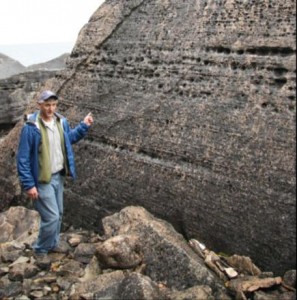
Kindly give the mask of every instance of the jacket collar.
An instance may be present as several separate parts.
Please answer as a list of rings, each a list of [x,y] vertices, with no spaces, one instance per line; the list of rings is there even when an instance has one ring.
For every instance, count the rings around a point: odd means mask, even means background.
[[[24,115],[24,121],[27,123],[35,124],[36,126],[38,115],[39,117],[40,111],[38,110],[31,114],[28,114]],[[54,113],[56,114],[54,114],[58,121],[59,121],[64,119],[64,116],[56,112]]]

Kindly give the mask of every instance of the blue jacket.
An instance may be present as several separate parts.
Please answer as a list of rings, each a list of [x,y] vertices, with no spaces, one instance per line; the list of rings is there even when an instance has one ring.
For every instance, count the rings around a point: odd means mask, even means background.
[[[28,190],[34,187],[38,187],[39,164],[38,161],[39,146],[41,141],[41,134],[37,122],[37,118],[39,111],[27,116],[27,121],[23,127],[21,132],[17,156],[17,169],[20,181],[24,189]],[[82,122],[73,129],[71,129],[66,119],[62,115],[55,113],[56,117],[61,123],[63,129],[66,153],[66,158],[71,178],[76,178],[74,155],[72,145],[82,139],[88,133],[89,126]]]

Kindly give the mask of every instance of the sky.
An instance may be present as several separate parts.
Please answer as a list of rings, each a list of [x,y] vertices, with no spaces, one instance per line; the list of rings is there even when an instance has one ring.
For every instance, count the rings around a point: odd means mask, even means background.
[[[32,60],[35,63],[45,62],[44,58],[48,52],[50,59],[57,57],[56,52],[63,54],[64,49],[69,49],[69,53],[74,45],[80,30],[88,21],[92,15],[105,0],[9,0],[0,0],[0,53],[7,55],[25,65],[30,65]],[[31,59],[30,63],[27,62]],[[56,45],[56,51],[54,50]]]

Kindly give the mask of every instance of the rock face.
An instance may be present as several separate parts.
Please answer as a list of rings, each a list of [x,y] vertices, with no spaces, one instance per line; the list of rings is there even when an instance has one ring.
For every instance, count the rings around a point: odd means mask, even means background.
[[[14,125],[22,119],[24,111],[34,96],[37,90],[43,85],[45,81],[52,77],[56,74],[56,71],[32,71],[19,74],[0,80],[0,129],[4,128],[10,125]]]
[[[91,228],[98,228],[98,216],[105,216],[128,205],[140,205],[169,221],[188,238],[197,237],[216,250],[250,256],[260,267],[279,273],[296,266],[296,251],[295,150],[296,76],[295,49],[295,2],[290,0],[278,1],[266,1],[156,0],[152,1],[140,0],[125,1],[111,0],[105,2],[81,31],[66,69],[46,86],[58,92],[61,98],[61,109],[74,124],[91,110],[96,121],[87,139],[76,146],[78,179],[74,185],[70,181],[66,187],[66,222]],[[14,170],[9,165],[14,157],[16,142],[1,144],[0,192],[3,196],[2,207],[8,204],[19,192]],[[11,133],[10,141],[18,136],[18,127]],[[4,178],[8,171],[12,178]]]

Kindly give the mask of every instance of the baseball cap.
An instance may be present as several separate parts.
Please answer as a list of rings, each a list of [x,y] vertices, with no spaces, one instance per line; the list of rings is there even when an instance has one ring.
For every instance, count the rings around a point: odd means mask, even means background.
[[[58,97],[54,92],[47,90],[45,91],[43,91],[40,95],[39,100],[38,98],[38,103],[42,103],[47,100],[51,98],[56,99],[57,101]]]

